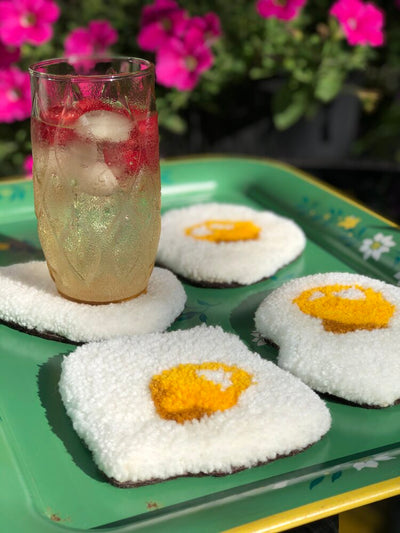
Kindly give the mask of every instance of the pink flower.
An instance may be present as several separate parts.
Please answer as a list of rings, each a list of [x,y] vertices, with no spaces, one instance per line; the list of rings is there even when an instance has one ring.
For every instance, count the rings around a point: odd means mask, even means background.
[[[144,7],[142,11],[141,20],[141,28],[137,40],[138,44],[143,50],[152,51],[156,51],[171,37],[175,37],[180,31],[181,25],[187,17],[185,10],[181,9],[174,0],[155,0],[154,4]]]
[[[156,75],[158,83],[168,87],[174,87],[181,91],[193,89],[197,83],[201,74],[212,66],[213,60],[213,56],[205,41],[203,32],[196,25],[191,25],[182,37],[171,38],[158,50],[156,58]]]
[[[89,23],[88,27],[81,27],[77,28],[70,33],[65,40],[64,44],[65,48],[65,56],[69,58],[77,70],[84,72],[90,70],[94,65],[93,61],[86,59],[81,59],[80,56],[91,56],[95,55],[102,56],[107,56],[109,53],[109,47],[118,40],[118,34],[108,21],[102,20],[94,20]]]
[[[213,60],[213,56],[209,46],[221,35],[221,27],[219,17],[214,13],[210,12],[203,16],[189,17],[187,13],[179,7],[175,0],[155,0],[154,4],[143,8],[142,12],[141,27],[138,39],[139,46],[145,50],[156,52],[156,75],[158,83],[168,87],[174,87],[180,90],[190,90],[194,88],[203,72],[211,67]]]
[[[58,5],[52,0],[2,0],[0,3],[0,39],[7,45],[11,45],[20,46],[25,43],[29,43],[35,45],[39,45],[49,41],[53,34],[52,24],[58,19],[60,12]]]
[[[383,24],[384,26],[384,12],[369,2],[364,3],[360,0],[339,0],[330,8],[330,13],[337,18],[346,37],[349,45],[364,45],[379,46],[384,43]]]
[[[27,178],[32,178],[33,164],[33,159],[32,155],[27,155],[24,160],[23,167],[25,174]]]
[[[70,33],[65,40],[65,55],[68,57],[82,55],[100,55],[108,53],[108,48],[118,40],[118,32],[112,27],[108,21],[102,20],[94,20],[89,23],[88,27],[81,27],[77,28]]]
[[[261,16],[265,18],[269,18],[273,17],[282,20],[288,21],[296,17],[301,9],[305,4],[307,0],[258,0],[256,6],[257,11]]]
[[[210,12],[205,15],[193,17],[189,20],[190,24],[196,25],[203,33],[205,41],[209,44],[213,44],[222,34],[221,25],[219,17],[214,12]]]
[[[24,120],[30,116],[31,106],[30,83],[29,74],[13,66],[9,68],[0,70],[0,122],[5,122],[10,123],[19,120]]]
[[[18,61],[20,57],[20,49],[16,47],[6,45],[0,41],[0,69],[7,68],[13,63]]]

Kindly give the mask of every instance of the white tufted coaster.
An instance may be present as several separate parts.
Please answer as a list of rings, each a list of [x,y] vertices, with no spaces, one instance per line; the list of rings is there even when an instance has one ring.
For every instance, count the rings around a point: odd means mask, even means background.
[[[236,335],[225,332],[219,327],[201,325],[191,329],[144,335],[86,344],[64,358],[60,382],[60,391],[67,413],[72,419],[74,428],[90,449],[99,468],[118,486],[134,486],[186,475],[227,474],[299,452],[319,440],[330,428],[331,416],[324,402],[308,387],[298,379],[248,349]],[[185,413],[189,406],[198,406],[212,399],[215,408],[200,417],[179,422],[174,419],[166,419],[158,411],[150,389],[151,379],[171,370],[184,370],[168,382],[173,388],[177,386],[177,394],[168,396],[169,407]],[[238,395],[237,403],[220,410],[222,398],[236,382],[233,374],[237,371],[248,373],[251,381]],[[197,383],[185,369],[192,364],[197,368]],[[221,365],[219,370],[201,370],[209,364]],[[165,381],[163,385],[157,384],[157,391],[164,391]]]
[[[205,203],[168,211],[162,216],[161,233],[157,257],[158,263],[170,269],[177,274],[195,283],[207,285],[248,285],[274,275],[277,271],[297,258],[303,252],[306,241],[304,233],[298,225],[290,219],[279,216],[270,211],[258,211],[246,206],[220,203]],[[227,241],[217,243],[187,235],[187,229],[194,225],[200,225],[210,220],[237,221],[248,221],[254,223],[260,230],[258,237],[245,240]]]
[[[127,301],[102,305],[93,305],[73,302],[64,298],[58,294],[44,261],[33,261],[0,268],[0,320],[26,332],[46,337],[53,336],[79,343],[107,339],[127,335],[164,331],[184,309],[186,294],[180,281],[166,269],[154,268],[146,293]]]
[[[333,395],[363,406],[386,407],[398,402],[400,398],[400,288],[359,274],[336,272],[330,272],[306,276],[289,281],[268,295],[260,305],[255,314],[255,327],[261,335],[279,346],[278,364],[298,377],[315,390]],[[318,288],[337,285],[349,287],[332,294],[337,297],[331,310],[338,309],[337,316],[338,322],[346,313],[348,321],[368,318],[367,309],[355,312],[351,302],[367,302],[374,295],[381,295],[393,309],[393,313],[385,327],[366,329],[361,327],[353,331],[339,332],[330,331],[325,328],[322,319],[303,312],[294,300],[306,291],[312,291],[309,302],[321,300],[321,315],[324,311],[324,295]],[[374,321],[375,311],[379,314],[379,300],[368,307]],[[367,296],[359,288],[373,290],[372,296]]]

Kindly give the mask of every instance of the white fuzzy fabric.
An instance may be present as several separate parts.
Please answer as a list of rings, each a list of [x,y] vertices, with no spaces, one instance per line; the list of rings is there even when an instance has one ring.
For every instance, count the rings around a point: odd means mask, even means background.
[[[255,318],[256,328],[262,336],[271,340],[280,347],[278,363],[281,367],[293,373],[314,389],[324,393],[329,393],[355,403],[384,407],[391,405],[400,398],[400,289],[394,286],[362,275],[346,273],[325,273],[303,277],[290,281],[267,296],[256,311]],[[344,285],[358,284],[365,288],[369,287],[381,293],[387,301],[396,306],[387,328],[369,330],[360,330],[339,334],[323,330],[322,320],[303,313],[293,299],[300,295],[304,290],[337,283]],[[357,291],[348,291],[347,298],[358,298]]]
[[[169,268],[176,273],[194,281],[204,281],[214,283],[238,283],[242,285],[252,284],[266,277],[270,277],[278,270],[298,257],[304,249],[306,240],[303,232],[294,222],[268,211],[257,211],[246,206],[217,203],[207,203],[168,211],[162,217],[161,234],[157,258],[160,264]],[[185,235],[185,228],[211,219],[251,221],[261,228],[259,239],[216,243],[198,239]]]
[[[70,301],[60,296],[57,291],[44,261],[33,261],[0,268],[0,319],[17,324],[28,330],[35,330],[40,333],[51,332],[77,342],[84,342],[107,339],[124,335],[164,331],[183,310],[187,298],[182,285],[172,273],[165,269],[155,268],[152,273],[146,293],[127,301],[102,305],[92,305]]]
[[[328,431],[331,422],[330,413],[322,400],[308,387],[293,376],[248,350],[237,336],[224,332],[221,328],[202,325],[191,329],[87,344],[64,358],[59,386],[63,402],[77,432],[92,452],[97,465],[108,476],[122,482],[142,482],[189,474],[221,472],[229,473],[236,467],[249,467],[304,448],[317,441]],[[152,376],[181,363],[198,363],[214,361],[236,365],[253,375],[253,384],[242,393],[237,404],[230,409],[181,424],[158,416],[148,387]]]

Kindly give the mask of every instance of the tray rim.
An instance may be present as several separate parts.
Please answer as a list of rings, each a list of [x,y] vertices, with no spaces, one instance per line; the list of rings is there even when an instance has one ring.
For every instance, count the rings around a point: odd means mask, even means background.
[[[223,155],[225,154],[210,153],[206,154],[181,156],[167,157],[161,160],[161,165],[165,164],[195,161],[210,160],[217,160],[236,159],[244,161],[246,160],[275,167],[289,172],[301,178],[305,181],[312,184],[325,191],[337,197],[375,217],[393,227],[400,227],[397,223],[373,210],[359,200],[353,198],[333,185],[327,183],[312,174],[300,169],[289,163],[266,157],[258,156],[234,154]]]
[[[224,533],[248,533],[266,531],[272,533],[286,530],[290,528],[297,527],[324,518],[360,507],[395,496],[400,495],[400,476],[395,478],[366,486],[334,496],[320,500],[316,502],[297,507],[290,510],[244,524],[224,531]]]

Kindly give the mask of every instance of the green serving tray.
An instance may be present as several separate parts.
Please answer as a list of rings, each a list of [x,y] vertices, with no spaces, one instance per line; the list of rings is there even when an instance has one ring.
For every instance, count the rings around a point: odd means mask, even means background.
[[[107,483],[96,467],[89,452],[75,433],[63,407],[57,388],[62,357],[75,349],[72,345],[46,340],[16,331],[3,325],[0,331],[0,531],[39,533],[90,530],[121,532],[146,531],[167,533],[171,531],[211,532],[224,530],[298,509],[300,517],[302,507],[370,487],[371,500],[379,498],[379,485],[392,480],[392,495],[400,490],[400,405],[384,409],[366,409],[327,399],[334,420],[331,430],[321,441],[298,455],[223,477],[182,478],[139,488],[119,489]],[[307,233],[307,245],[303,255],[269,279],[247,287],[224,289],[205,289],[184,284],[188,299],[185,309],[171,328],[190,328],[200,323],[219,324],[226,330],[238,334],[249,347],[266,358],[276,360],[276,350],[264,344],[254,331],[253,318],[256,308],[268,292],[292,278],[318,272],[335,271],[359,272],[397,285],[400,278],[400,235],[395,225],[295,169],[276,162],[261,159],[206,156],[162,162],[162,200],[163,210],[200,202],[217,201],[243,204],[259,209],[269,209],[294,219]],[[38,240],[34,213],[32,182],[23,180],[0,183],[0,266],[43,257]],[[275,525],[274,532],[290,527],[282,523]],[[305,521],[318,517],[315,513],[301,518]]]

